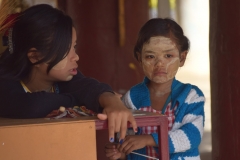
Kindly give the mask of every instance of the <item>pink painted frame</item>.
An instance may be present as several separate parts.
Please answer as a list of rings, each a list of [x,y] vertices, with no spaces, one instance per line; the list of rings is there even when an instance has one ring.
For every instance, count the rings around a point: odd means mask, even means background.
[[[135,118],[136,122],[139,127],[148,126],[156,126],[158,127],[158,131],[159,155],[160,155],[159,160],[169,160],[169,156],[168,137],[168,120],[166,116],[153,113],[146,112],[140,111],[133,111],[133,115],[134,113],[136,114]],[[108,129],[108,125],[107,121],[95,120],[96,124],[96,130],[99,130]],[[130,123],[127,127],[131,127]],[[138,115],[139,113],[139,117]],[[143,114],[145,115],[142,115]]]

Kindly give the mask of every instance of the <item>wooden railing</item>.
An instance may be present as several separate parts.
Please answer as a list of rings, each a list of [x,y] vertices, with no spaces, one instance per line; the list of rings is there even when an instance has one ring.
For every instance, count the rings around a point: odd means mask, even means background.
[[[108,139],[107,121],[103,121],[99,120],[95,117],[83,117],[79,118],[74,118],[51,120],[42,118],[40,119],[10,119],[0,118],[0,160],[13,160],[17,159],[22,160],[50,160],[54,159],[61,160],[102,160],[107,159],[104,154],[104,145],[107,143]],[[157,126],[159,134],[159,146],[160,160],[169,160],[168,143],[168,124],[167,117],[162,115],[139,111],[133,111],[136,121],[138,126]],[[131,127],[130,123],[128,127]]]

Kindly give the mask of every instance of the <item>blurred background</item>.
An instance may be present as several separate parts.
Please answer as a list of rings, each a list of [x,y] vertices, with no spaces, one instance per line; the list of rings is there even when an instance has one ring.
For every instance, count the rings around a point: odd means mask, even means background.
[[[190,41],[190,50],[186,61],[184,66],[178,71],[176,78],[183,82],[193,84],[199,87],[203,92],[206,98],[205,109],[205,130],[203,136],[202,142],[200,146],[201,158],[203,160],[211,160],[211,153],[212,149],[211,140],[211,104],[210,89],[209,54],[209,0],[169,0],[168,2],[160,0],[151,0],[152,4],[152,9],[150,9],[150,18],[155,17],[170,17],[177,21],[183,29],[183,30]],[[165,5],[169,5],[170,11],[167,11]]]
[[[93,77],[103,82],[111,84],[115,91],[123,94],[132,86],[142,81],[143,75],[139,67],[137,62],[133,57],[133,50],[139,29],[148,19],[158,17],[164,18],[167,17],[171,18],[178,22],[183,29],[191,44],[190,50],[185,64],[178,72],[177,79],[183,82],[194,84],[200,88],[204,93],[206,98],[205,111],[206,118],[205,121],[205,129],[202,142],[200,146],[201,160],[211,160],[211,153],[212,149],[211,140],[211,115],[209,61],[209,0],[97,0],[93,1],[87,0],[76,0],[72,1],[62,0],[16,0],[18,4],[13,12],[19,12],[33,5],[44,3],[57,7],[63,10],[73,18],[74,24],[77,30],[78,38],[78,46],[77,51],[80,56],[79,65],[79,69],[87,76]],[[0,48],[1,52],[5,48]]]

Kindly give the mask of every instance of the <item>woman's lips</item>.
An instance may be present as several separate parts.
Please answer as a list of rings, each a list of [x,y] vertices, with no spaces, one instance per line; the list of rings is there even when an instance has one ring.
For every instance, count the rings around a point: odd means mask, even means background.
[[[168,73],[165,71],[158,71],[153,73],[155,74],[153,75],[157,76],[157,75],[161,76],[162,75],[166,75]]]
[[[74,68],[70,70],[70,72],[72,75],[76,75],[77,73],[77,68]]]

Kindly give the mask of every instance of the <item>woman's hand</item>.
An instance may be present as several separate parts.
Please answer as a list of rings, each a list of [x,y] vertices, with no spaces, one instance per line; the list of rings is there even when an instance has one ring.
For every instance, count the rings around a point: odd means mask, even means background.
[[[110,143],[105,146],[105,151],[106,157],[110,159],[111,160],[121,159],[125,159],[125,154],[122,153],[118,151],[117,146],[118,145],[114,143]]]
[[[152,136],[150,135],[129,135],[131,136],[126,136],[126,138],[125,138],[123,143],[121,144],[123,145],[119,145],[118,148],[119,152],[125,153],[126,155],[130,153],[135,150],[143,148],[147,146],[156,146],[156,144]]]
[[[104,120],[108,119],[109,139],[110,142],[114,142],[114,133],[119,132],[120,132],[120,140],[125,138],[126,133],[127,129],[127,125],[128,121],[132,124],[132,128],[133,127],[135,132],[137,132],[137,125],[135,120],[130,110],[128,109],[127,108],[120,99],[120,96],[109,92],[104,92],[106,93],[101,94],[99,98],[100,105],[104,108],[103,110],[103,114],[99,114],[97,115],[100,120]]]

